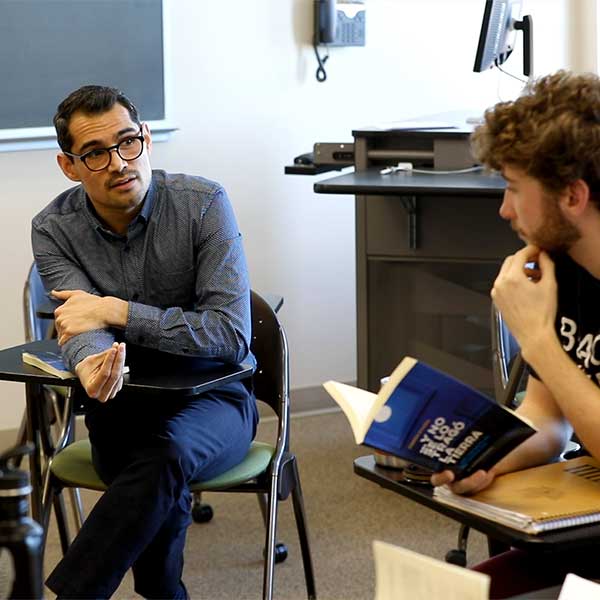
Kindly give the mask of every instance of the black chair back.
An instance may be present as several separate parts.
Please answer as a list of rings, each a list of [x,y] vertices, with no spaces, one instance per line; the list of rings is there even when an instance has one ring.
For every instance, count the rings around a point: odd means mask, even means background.
[[[33,263],[28,274],[25,284],[23,294],[23,303],[25,330],[26,342],[35,341],[51,338],[54,332],[53,320],[39,318],[36,313],[38,307],[48,300],[44,286],[40,277],[35,263]]]
[[[525,369],[525,365],[520,353],[520,348],[516,340],[510,332],[503,319],[501,314],[492,302],[491,326],[492,332],[492,361],[494,384],[496,398],[499,403],[509,406],[513,405],[516,392],[520,390]]]
[[[252,331],[251,350],[257,361],[257,367],[253,377],[254,392],[257,398],[266,403],[280,416],[282,403],[289,392],[288,373],[289,368],[288,363],[287,343],[284,332],[275,313],[269,304],[257,292],[251,291]]]
[[[253,290],[251,296],[252,329],[251,350],[257,361],[257,366],[253,378],[254,393],[257,399],[263,401],[271,407],[279,418],[278,447],[282,450],[287,450],[289,446],[289,362],[287,340],[285,334],[273,309],[266,300]]]

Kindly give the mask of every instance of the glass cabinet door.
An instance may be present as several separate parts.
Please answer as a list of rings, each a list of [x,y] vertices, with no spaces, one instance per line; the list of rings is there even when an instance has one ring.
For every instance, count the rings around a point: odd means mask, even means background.
[[[369,304],[368,308],[369,348],[369,389],[377,391],[380,378],[389,374],[404,356],[410,355],[452,375],[487,393],[493,394],[491,337],[490,326],[490,291],[500,266],[498,261],[454,260],[431,259],[414,261],[391,261],[374,260],[368,262]]]

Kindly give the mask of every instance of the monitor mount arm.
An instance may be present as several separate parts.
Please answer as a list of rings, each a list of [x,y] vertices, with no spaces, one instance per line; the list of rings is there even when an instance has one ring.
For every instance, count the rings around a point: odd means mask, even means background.
[[[533,76],[533,27],[531,15],[525,15],[523,19],[514,23],[514,28],[523,32],[523,74],[531,79]]]

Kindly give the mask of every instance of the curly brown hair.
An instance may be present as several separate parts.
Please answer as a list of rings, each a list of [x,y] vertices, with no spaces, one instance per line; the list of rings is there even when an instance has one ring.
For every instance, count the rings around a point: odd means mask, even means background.
[[[577,74],[562,70],[536,81],[529,91],[514,101],[502,102],[486,111],[484,124],[477,128],[472,136],[473,154],[484,165],[499,171],[505,165],[516,167],[538,180],[547,191],[552,193],[561,192],[571,183],[582,178],[589,186],[595,203],[600,205],[600,78],[593,73]]]

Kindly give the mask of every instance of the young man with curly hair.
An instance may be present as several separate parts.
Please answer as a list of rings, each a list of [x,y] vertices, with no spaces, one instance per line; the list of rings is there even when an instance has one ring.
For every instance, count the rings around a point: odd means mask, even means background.
[[[560,71],[537,81],[531,90],[514,101],[500,103],[486,112],[484,124],[473,133],[473,144],[476,156],[483,164],[502,173],[507,183],[500,214],[525,243],[525,247],[505,259],[490,295],[520,345],[522,354],[530,369],[525,398],[517,411],[535,423],[539,431],[488,471],[480,471],[460,481],[455,481],[451,472],[445,471],[432,476],[433,485],[449,484],[454,493],[472,494],[489,486],[497,475],[557,460],[574,431],[592,457],[600,460],[600,232],[600,79],[594,74],[581,75]],[[568,571],[588,577],[600,577],[600,565],[594,548],[582,552],[548,556],[535,556],[516,550],[495,557],[475,568],[492,575],[491,598],[501,598],[561,583]],[[539,266],[534,274],[529,267],[533,261]]]

